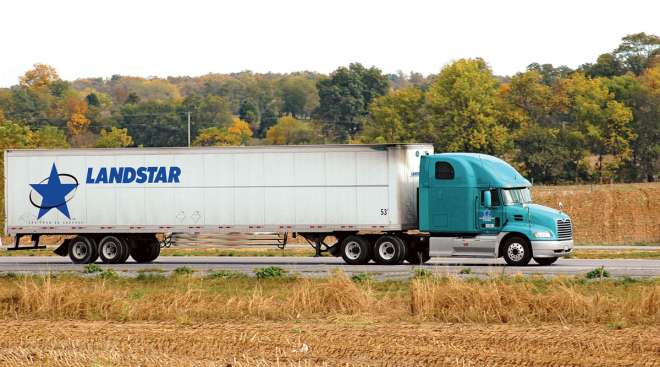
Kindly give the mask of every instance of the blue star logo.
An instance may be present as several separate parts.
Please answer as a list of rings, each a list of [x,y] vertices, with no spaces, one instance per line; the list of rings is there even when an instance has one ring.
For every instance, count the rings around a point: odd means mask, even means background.
[[[53,163],[49,177],[46,178],[39,183],[30,185],[42,198],[41,204],[37,205],[32,198],[32,191],[30,194],[30,201],[34,207],[39,208],[38,219],[42,218],[46,214],[52,209],[56,209],[68,218],[71,219],[67,204],[67,203],[71,198],[67,200],[66,196],[78,187],[78,181],[74,176],[67,174],[62,174],[58,173],[57,169],[54,163]],[[62,183],[60,179],[61,176],[68,177],[74,180],[76,183]]]

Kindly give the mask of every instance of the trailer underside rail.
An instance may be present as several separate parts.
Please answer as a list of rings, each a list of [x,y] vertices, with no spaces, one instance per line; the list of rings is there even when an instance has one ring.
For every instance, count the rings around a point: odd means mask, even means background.
[[[255,246],[275,246],[280,249],[284,249],[288,243],[289,237],[289,232],[261,232],[255,233],[231,232],[227,234],[209,233],[198,233],[194,234],[176,232],[165,234],[165,240],[161,242],[161,247],[186,247],[195,246],[218,247]]]

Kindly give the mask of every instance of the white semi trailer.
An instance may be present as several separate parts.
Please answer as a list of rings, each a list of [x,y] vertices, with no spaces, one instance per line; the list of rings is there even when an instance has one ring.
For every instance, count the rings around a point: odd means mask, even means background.
[[[125,262],[130,254],[137,262],[150,262],[158,256],[160,247],[157,234],[173,233],[271,232],[301,234],[313,242],[318,250],[328,250],[324,238],[334,236],[341,242],[350,236],[359,233],[370,233],[369,238],[381,237],[373,233],[403,232],[417,228],[417,197],[420,157],[434,153],[430,144],[393,145],[344,145],[202,148],[11,150],[5,151],[5,233],[15,236],[15,248],[19,248],[19,239],[29,234],[37,247],[40,235],[78,235],[65,242],[56,252],[68,256],[76,263],[89,263],[101,258],[104,263]],[[350,263],[365,263],[365,253],[359,253],[359,244],[350,244],[343,257]],[[330,249],[336,254],[340,246],[335,246]]]
[[[75,263],[90,263],[100,258],[107,263],[122,263],[130,256],[137,262],[152,262],[160,253],[160,239],[166,233],[278,232],[285,240],[287,234],[302,234],[318,250],[341,256],[348,264],[363,264],[373,260],[381,264],[416,263],[425,262],[432,256],[503,257],[510,265],[526,265],[532,258],[541,265],[548,265],[572,251],[572,222],[566,213],[532,203],[529,182],[507,163],[495,157],[471,153],[434,153],[431,144],[390,144],[386,145],[350,145],[137,149],[12,150],[5,152],[6,233],[15,237],[14,249],[20,249],[19,238],[29,235],[38,248],[40,236],[49,234],[74,235],[54,252],[69,256]],[[332,236],[336,242],[325,243]]]

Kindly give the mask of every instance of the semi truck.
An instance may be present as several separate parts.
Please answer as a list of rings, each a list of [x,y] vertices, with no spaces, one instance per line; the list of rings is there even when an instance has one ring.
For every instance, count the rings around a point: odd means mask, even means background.
[[[12,249],[23,249],[19,239],[30,235],[33,248],[40,248],[40,237],[47,235],[62,235],[67,238],[55,251],[58,255],[67,256],[75,263],[91,263],[100,258],[103,263],[123,263],[130,257],[138,263],[153,262],[159,255],[164,238],[171,233],[279,233],[284,245],[290,236],[302,236],[320,253],[325,252],[342,257],[347,264],[365,264],[371,261],[381,264],[423,263],[436,256],[486,257],[503,258],[510,265],[526,265],[532,260],[541,265],[549,265],[572,252],[572,220],[562,211],[532,203],[529,181],[503,160],[488,155],[471,153],[435,153],[431,144],[382,144],[377,145],[256,146],[238,147],[87,149],[45,150],[8,150],[4,152],[5,178],[5,233],[14,237]]]

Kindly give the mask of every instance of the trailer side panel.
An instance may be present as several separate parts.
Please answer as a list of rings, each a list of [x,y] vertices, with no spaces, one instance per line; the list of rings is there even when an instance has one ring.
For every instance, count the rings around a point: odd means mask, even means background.
[[[415,226],[417,175],[420,154],[432,153],[432,145],[354,146],[332,146],[172,149],[16,150],[6,152],[7,202],[7,233],[124,233],[261,231],[322,232],[364,230],[402,230]]]

